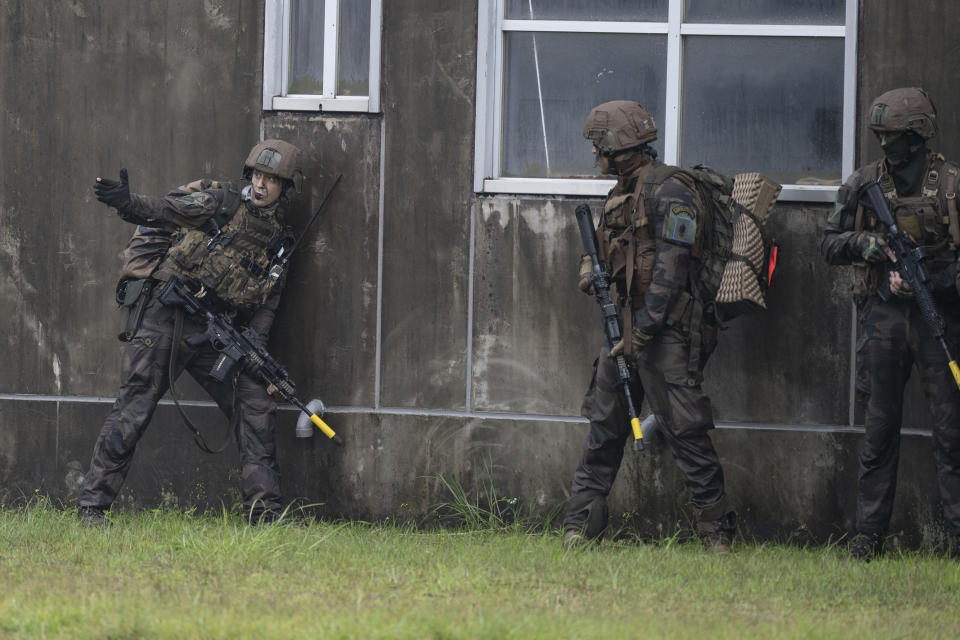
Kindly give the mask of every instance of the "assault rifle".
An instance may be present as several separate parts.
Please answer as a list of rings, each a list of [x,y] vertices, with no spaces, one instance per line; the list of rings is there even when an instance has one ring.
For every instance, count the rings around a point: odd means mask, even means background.
[[[268,393],[277,393],[304,413],[329,438],[338,445],[343,446],[343,440],[315,413],[296,396],[296,387],[285,368],[272,357],[262,345],[260,335],[253,329],[248,327],[239,332],[228,316],[211,311],[197,295],[176,278],[171,277],[160,292],[160,301],[165,305],[182,307],[189,314],[205,316],[207,324],[206,331],[184,338],[192,346],[198,346],[208,341],[220,354],[210,372],[211,377],[220,382],[225,380],[238,363],[246,373],[266,386]]]
[[[861,188],[859,198],[866,206],[874,211],[878,218],[888,229],[887,243],[895,258],[894,262],[896,270],[912,290],[925,322],[939,341],[946,355],[948,363],[956,384],[960,389],[960,368],[952,356],[945,339],[945,322],[937,310],[930,290],[927,286],[931,279],[924,262],[927,256],[923,248],[918,246],[909,235],[898,227],[877,180],[872,180]]]
[[[589,205],[581,204],[576,208],[575,213],[584,250],[590,257],[592,264],[591,280],[593,285],[596,299],[601,308],[608,348],[612,348],[623,338],[617,309],[610,296],[610,285],[608,275],[599,261],[597,238]],[[634,438],[634,451],[644,451],[643,435],[637,410],[634,404],[630,388],[631,373],[624,355],[620,353],[613,357],[616,364],[618,380],[623,390],[627,405]]]

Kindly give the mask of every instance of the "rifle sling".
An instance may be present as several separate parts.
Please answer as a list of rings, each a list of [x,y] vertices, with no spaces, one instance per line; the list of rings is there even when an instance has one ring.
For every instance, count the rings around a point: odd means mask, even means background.
[[[175,386],[176,372],[176,358],[182,338],[184,308],[177,306],[174,311],[174,327],[168,367],[169,388],[170,394],[185,426],[191,431],[194,437],[194,441],[201,450],[209,454],[218,454],[225,450],[229,444],[236,424],[237,410],[237,404],[236,389],[234,389],[232,414],[228,421],[226,436],[222,444],[217,449],[212,449],[208,444],[200,431],[189,418],[179,402]]]

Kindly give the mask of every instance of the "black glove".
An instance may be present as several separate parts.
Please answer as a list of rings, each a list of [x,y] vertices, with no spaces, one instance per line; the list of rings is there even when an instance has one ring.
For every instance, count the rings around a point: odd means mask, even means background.
[[[98,177],[94,185],[94,191],[98,200],[103,203],[118,210],[118,212],[123,213],[129,209],[131,203],[127,169],[121,168],[119,182],[104,178]]]

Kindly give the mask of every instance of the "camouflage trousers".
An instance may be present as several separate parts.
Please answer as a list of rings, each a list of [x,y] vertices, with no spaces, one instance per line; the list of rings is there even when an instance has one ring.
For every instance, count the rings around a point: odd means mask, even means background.
[[[858,532],[883,535],[887,533],[894,501],[899,456],[904,390],[915,363],[932,418],[933,455],[938,476],[939,489],[947,525],[953,535],[960,535],[960,394],[950,372],[942,346],[925,324],[918,306],[911,301],[894,298],[887,302],[872,296],[865,304],[862,314],[857,351],[857,389],[869,395],[865,418],[865,438],[860,452],[856,523]],[[947,340],[954,355],[960,342],[960,312],[952,310],[943,314],[947,324]]]
[[[710,401],[701,388],[702,371],[715,343],[715,332],[711,340],[705,340],[698,362],[690,363],[691,347],[689,338],[674,328],[665,327],[643,351],[657,383],[665,390],[665,394],[647,394],[647,400],[653,412],[662,417],[663,432],[685,480],[692,504],[698,511],[701,523],[713,522],[732,512],[725,495],[723,470],[708,432],[714,426]],[[587,527],[589,536],[597,535],[606,524],[605,499],[610,491],[622,461],[626,441],[632,434],[626,401],[618,380],[615,363],[605,346],[595,364],[594,373],[580,413],[590,421],[589,432],[579,465],[575,471],[564,521],[565,528]],[[631,382],[631,393],[638,410],[644,397],[644,390],[635,375]],[[597,508],[605,510],[601,515],[595,512]]]
[[[106,508],[113,503],[128,473],[137,443],[144,433],[160,400],[169,387],[169,363],[173,334],[175,310],[160,304],[156,297],[160,291],[156,290],[145,311],[141,327],[127,345],[123,358],[120,394],[104,424],[95,445],[91,463],[78,494],[78,505]],[[281,509],[280,472],[276,457],[274,434],[276,419],[276,403],[261,385],[243,373],[220,383],[208,374],[219,355],[207,341],[198,347],[192,347],[182,341],[178,346],[174,373],[178,377],[185,369],[204,388],[234,425],[242,463],[241,484],[244,506],[256,515],[265,510]],[[185,315],[182,336],[190,336],[206,329],[195,319]]]

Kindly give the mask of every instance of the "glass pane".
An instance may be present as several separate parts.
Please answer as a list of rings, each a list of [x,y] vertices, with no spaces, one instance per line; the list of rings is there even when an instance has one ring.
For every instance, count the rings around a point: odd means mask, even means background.
[[[684,167],[701,162],[729,174],[745,171],[759,171],[784,184],[841,184],[841,169],[843,86],[843,40],[838,38],[796,38],[698,36],[685,38],[681,134],[681,162]]]
[[[291,0],[291,32],[290,65],[287,94],[322,94],[325,0]]]
[[[845,5],[847,0],[685,0],[685,22],[698,23],[771,24],[843,25],[845,21]]]
[[[338,80],[337,95],[364,96],[369,95],[370,33],[370,2],[366,0],[346,0],[340,4],[340,30],[338,64]]]
[[[640,102],[652,115],[657,123],[661,123],[665,110],[666,36],[656,35],[584,34],[516,32],[505,34],[505,59],[501,175],[513,177],[598,177],[589,142],[582,137],[583,124],[590,110],[599,103],[612,100],[631,99]]]
[[[506,19],[567,20],[632,21],[658,21],[665,22],[667,18],[668,0],[506,0]]]

